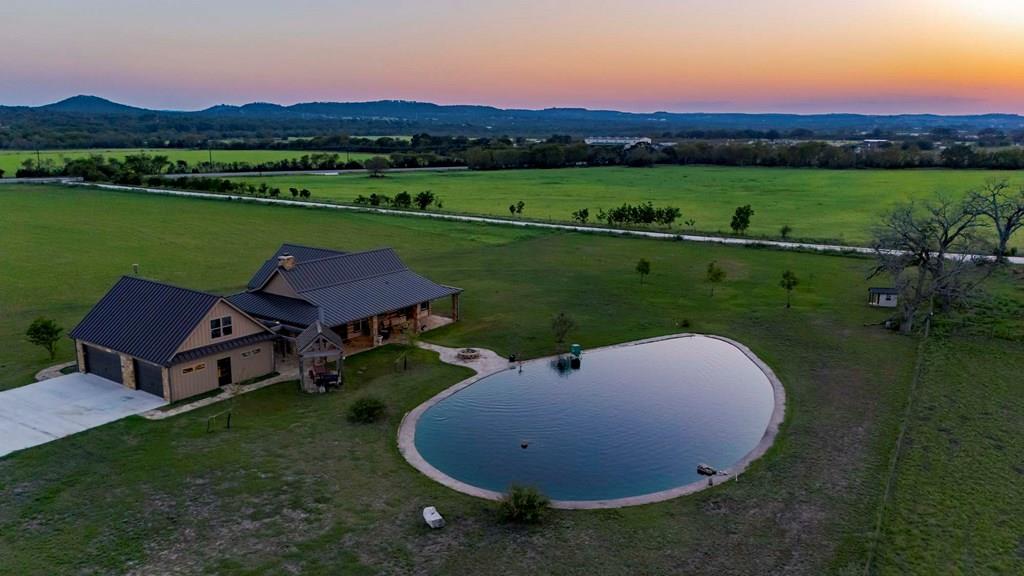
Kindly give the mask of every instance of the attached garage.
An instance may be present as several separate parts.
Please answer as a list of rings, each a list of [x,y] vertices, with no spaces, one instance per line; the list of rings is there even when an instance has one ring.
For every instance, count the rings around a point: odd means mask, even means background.
[[[277,335],[220,296],[129,276],[120,279],[69,334],[77,343],[79,369],[170,401],[177,401],[223,386],[263,376],[274,371],[273,343]]]
[[[161,366],[142,361],[136,359],[134,362],[134,371],[136,382],[136,388],[138,389],[160,397],[164,397],[163,375],[163,370]]]
[[[85,371],[118,383],[123,383],[122,372],[120,360],[120,356],[116,353],[107,351],[90,345],[84,345],[83,348]]]

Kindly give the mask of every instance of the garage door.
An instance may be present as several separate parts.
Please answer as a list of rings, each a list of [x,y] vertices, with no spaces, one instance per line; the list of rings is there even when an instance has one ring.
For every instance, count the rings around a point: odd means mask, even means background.
[[[86,372],[92,373],[102,377],[122,384],[122,374],[119,355],[115,353],[108,352],[91,346],[86,345],[83,347],[85,359]]]
[[[162,373],[161,367],[134,359],[134,366],[137,389],[144,391],[162,398],[164,395]]]

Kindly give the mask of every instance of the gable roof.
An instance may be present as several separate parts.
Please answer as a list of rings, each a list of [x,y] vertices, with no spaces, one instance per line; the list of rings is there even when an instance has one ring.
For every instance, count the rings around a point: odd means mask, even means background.
[[[390,247],[353,253],[334,252],[330,255],[311,259],[296,258],[294,267],[286,269],[277,265],[277,255],[266,262],[273,266],[269,274],[253,276],[262,278],[262,282],[248,292],[230,297],[231,302],[250,313],[296,325],[307,326],[318,319],[328,326],[335,326],[377,314],[396,310],[461,292],[460,288],[438,284],[410,270]],[[301,300],[260,291],[275,274],[281,276]],[[315,248],[305,248],[315,255]]]
[[[131,276],[123,276],[68,335],[72,338],[95,344],[160,365],[169,366],[177,350],[207,313],[222,298],[216,295]]]
[[[890,295],[899,295],[899,290],[895,288],[887,287],[869,287],[868,290],[869,294]]]
[[[294,257],[297,263],[346,254],[343,252],[324,248],[310,247],[296,244],[284,243],[278,249],[272,257],[265,261],[261,267],[246,285],[249,290],[262,287],[278,267],[278,257],[286,255],[290,255]]]
[[[296,349],[300,354],[312,343],[316,340],[316,338],[322,336],[339,348],[339,350],[343,349],[343,341],[339,335],[332,330],[324,328],[319,320],[309,326],[301,333],[296,337]]]
[[[316,321],[319,316],[319,311],[318,307],[306,301],[270,293],[269,292],[244,292],[229,296],[226,299],[232,304],[254,316],[271,319],[295,326],[305,327]]]

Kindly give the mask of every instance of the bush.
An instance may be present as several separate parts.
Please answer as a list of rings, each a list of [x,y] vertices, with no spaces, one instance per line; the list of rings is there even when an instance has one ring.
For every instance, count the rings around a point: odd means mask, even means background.
[[[386,406],[384,402],[378,398],[369,396],[358,399],[349,406],[347,417],[349,422],[367,424],[376,422],[382,419],[386,412]]]
[[[499,502],[498,507],[498,512],[501,519],[506,522],[527,523],[537,523],[542,520],[549,508],[550,500],[537,489],[533,487],[512,486]]]

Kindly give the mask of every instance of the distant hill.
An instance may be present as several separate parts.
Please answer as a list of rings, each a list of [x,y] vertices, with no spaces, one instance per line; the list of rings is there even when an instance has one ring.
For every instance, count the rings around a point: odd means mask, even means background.
[[[738,138],[760,138],[773,131],[773,137],[816,138],[855,138],[924,133],[942,128],[969,135],[989,127],[1012,134],[1024,130],[1024,117],[1011,114],[995,114],[950,116],[926,114],[881,115],[837,114],[641,113],[579,108],[507,109],[481,105],[441,105],[427,102],[388,100],[361,102],[313,102],[284,105],[262,102],[239,105],[219,105],[196,111],[151,110],[117,103],[97,96],[80,95],[40,107],[0,107],[0,148],[135,146],[203,146],[210,140],[246,140],[351,134],[410,134],[427,133],[440,135],[545,137],[555,134],[620,136]]]
[[[101,114],[126,113],[136,113],[149,112],[148,110],[117,103],[100,97],[88,95],[77,95],[54,103],[38,107],[39,110],[76,113]]]
[[[825,114],[731,113],[673,113],[669,112],[635,113],[610,110],[592,110],[583,108],[505,109],[480,105],[443,105],[417,101],[385,100],[361,102],[318,102],[300,103],[286,106],[267,102],[256,102],[243,105],[219,105],[198,111],[158,111],[128,106],[95,96],[80,95],[29,110],[95,114],[170,113],[187,116],[213,116],[229,118],[276,118],[352,120],[369,120],[420,123],[426,131],[431,124],[445,126],[454,122],[469,128],[507,131],[518,126],[531,132],[545,123],[587,133],[616,133],[625,130],[631,133],[653,133],[686,129],[731,130],[783,130],[804,129],[816,131],[927,130],[939,127],[979,129],[988,127],[1006,129],[1024,129],[1024,116],[1011,114],[958,115],[952,116],[927,114],[872,115],[835,113]]]

